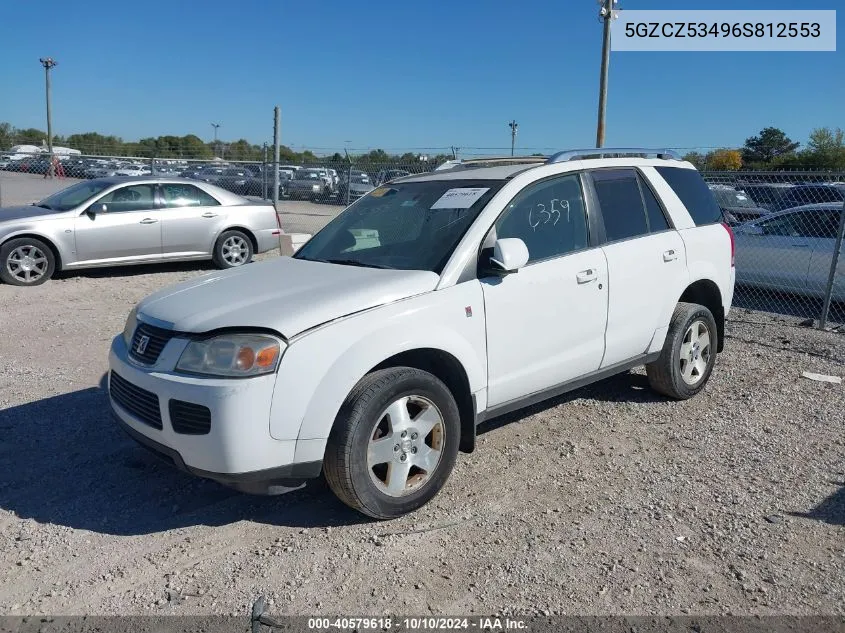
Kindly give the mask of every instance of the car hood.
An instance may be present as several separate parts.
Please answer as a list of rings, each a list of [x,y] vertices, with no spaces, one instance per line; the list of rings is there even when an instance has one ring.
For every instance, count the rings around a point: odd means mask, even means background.
[[[440,277],[434,272],[365,268],[280,257],[275,259],[206,275],[166,288],[147,297],[137,306],[141,319],[163,327],[185,332],[204,332],[225,327],[247,327],[270,328],[288,338],[326,322],[374,307],[434,290]]]
[[[37,220],[50,219],[64,215],[68,212],[62,211],[57,211],[29,205],[17,206],[0,208],[0,223],[10,221],[29,220],[27,219]]]

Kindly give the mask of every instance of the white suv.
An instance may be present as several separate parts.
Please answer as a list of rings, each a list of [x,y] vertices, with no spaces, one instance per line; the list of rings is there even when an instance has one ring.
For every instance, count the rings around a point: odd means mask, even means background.
[[[477,425],[484,420],[644,364],[653,389],[674,399],[690,398],[705,386],[724,341],[724,322],[734,294],[733,236],[708,188],[692,165],[668,151],[632,150],[573,150],[542,159],[465,161],[453,169],[404,177],[372,191],[341,213],[291,257],[283,257],[197,278],[155,293],[139,303],[111,347],[109,389],[115,417],[131,436],[187,471],[253,493],[277,493],[323,473],[332,489],[348,505],[381,520],[421,508],[446,483],[459,451],[473,451]]]

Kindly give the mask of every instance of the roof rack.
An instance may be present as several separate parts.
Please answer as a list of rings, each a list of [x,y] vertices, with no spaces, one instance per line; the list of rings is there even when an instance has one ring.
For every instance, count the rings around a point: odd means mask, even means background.
[[[548,156],[492,156],[488,157],[483,157],[464,159],[455,159],[447,161],[438,170],[466,169],[484,166],[517,165],[521,164],[534,165],[545,164],[549,158]]]
[[[674,151],[666,149],[626,148],[594,148],[590,149],[578,149],[562,151],[550,156],[547,161],[549,164],[589,158],[643,157],[653,156],[659,159],[676,160],[681,160],[680,155]]]

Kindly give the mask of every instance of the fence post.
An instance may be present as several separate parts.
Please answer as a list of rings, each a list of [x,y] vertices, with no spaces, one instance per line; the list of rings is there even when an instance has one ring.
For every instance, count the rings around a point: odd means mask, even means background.
[[[279,127],[280,129],[280,109],[277,105],[274,109],[274,133],[273,182],[273,196],[272,196],[274,208],[278,215],[279,210],[279,170],[280,148]]]
[[[349,206],[350,200],[350,193],[352,182],[352,164],[350,159],[348,164],[347,173],[347,180],[345,194],[345,206]]]
[[[155,176],[155,160],[156,160],[154,156],[151,156],[150,161],[151,176]]]
[[[268,186],[267,171],[267,144],[265,141],[263,144],[263,153],[262,176],[262,200],[268,200],[267,184]]]
[[[843,209],[841,215],[836,239],[832,255],[832,259],[827,284],[822,311],[819,322],[819,329],[825,329],[829,313],[836,273],[841,252],[843,237],[845,234],[845,202],[843,202]]]

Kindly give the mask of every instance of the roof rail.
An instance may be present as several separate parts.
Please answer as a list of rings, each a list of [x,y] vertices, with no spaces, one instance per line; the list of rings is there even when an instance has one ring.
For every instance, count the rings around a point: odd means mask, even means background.
[[[653,156],[660,159],[677,160],[681,160],[680,155],[676,151],[665,149],[629,148],[593,148],[591,149],[579,149],[562,151],[555,154],[548,158],[548,164],[588,158],[642,157]]]
[[[463,169],[476,168],[482,166],[517,165],[522,164],[536,165],[539,164],[545,164],[549,158],[548,156],[493,156],[464,159],[457,159],[449,160],[437,170],[456,169]]]

